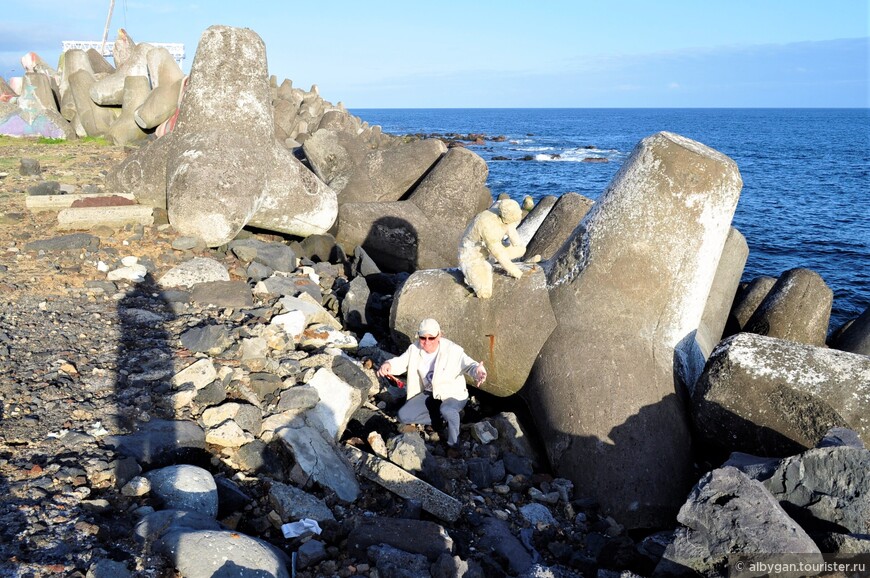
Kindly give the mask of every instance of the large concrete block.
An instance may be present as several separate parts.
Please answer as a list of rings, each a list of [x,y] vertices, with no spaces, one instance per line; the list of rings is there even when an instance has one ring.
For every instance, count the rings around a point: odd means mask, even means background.
[[[274,146],[271,99],[264,42],[253,30],[213,25],[203,33],[196,53],[184,99],[181,104],[175,138],[169,146],[167,173],[167,202],[170,223],[182,234],[199,237],[209,246],[218,246],[233,239],[256,211],[266,185],[266,172],[262,168],[263,153]]]
[[[839,350],[870,356],[870,306],[864,312],[849,324],[834,340],[831,346]]]
[[[710,358],[703,374],[697,382],[693,399],[693,419],[699,435],[709,443],[726,451],[737,451],[763,456],[787,456],[815,446],[833,425],[854,429],[866,445],[870,440],[870,358],[864,356],[748,333],[740,333],[723,341]]]
[[[576,193],[566,193],[560,197],[541,223],[528,243],[526,255],[530,257],[539,253],[544,260],[552,258],[563,244],[571,235],[593,205],[595,201]]]
[[[302,237],[329,232],[338,216],[337,194],[307,168],[286,149],[276,143],[271,149],[273,159],[269,166],[270,170],[263,196],[258,209],[251,218],[249,224],[256,227]]]
[[[518,234],[522,243],[528,245],[542,223],[558,200],[558,197],[551,195],[546,195],[541,199],[523,219],[517,229]]]
[[[795,268],[782,274],[744,327],[743,331],[820,346],[824,346],[826,340],[833,300],[833,292],[818,273],[805,268]]]
[[[658,133],[641,141],[587,216],[547,266],[552,306],[559,323],[545,344],[522,393],[531,410],[558,475],[572,480],[577,488],[599,500],[603,509],[629,528],[658,527],[671,523],[692,482],[689,428],[684,403],[676,393],[674,367],[677,346],[698,328],[743,183],[733,160],[701,144],[671,133]]]
[[[125,86],[125,81],[128,76],[148,76],[147,56],[149,51],[154,49],[153,45],[146,43],[140,43],[134,47],[129,56],[115,71],[97,80],[90,88],[89,93],[94,103],[103,106],[114,106],[123,105]]]
[[[106,178],[107,191],[117,194],[132,194],[140,204],[166,209],[167,205],[166,192],[166,173],[170,147],[175,135],[171,134],[152,141],[131,153],[120,163],[111,169]]]
[[[735,329],[739,331],[743,329],[758,307],[763,301],[776,282],[776,278],[769,276],[759,276],[750,281],[748,285],[736,295],[732,308],[732,315],[737,323]]]
[[[151,91],[149,79],[145,76],[126,76],[124,84],[123,104],[120,116],[113,122],[106,134],[107,139],[116,145],[123,145],[144,140],[148,136],[135,122],[134,115],[136,109],[144,103]]]
[[[389,321],[395,339],[401,351],[414,339],[421,320],[428,318],[437,319],[445,335],[462,346],[468,355],[484,363],[489,377],[481,386],[482,390],[500,396],[513,395],[523,387],[540,349],[556,325],[556,318],[550,304],[544,273],[540,267],[520,265],[525,271],[522,278],[514,279],[496,267],[494,278],[494,290],[492,299],[478,299],[464,284],[462,274],[457,270],[420,270],[411,275],[394,298]],[[518,324],[518,314],[522,321]]]
[[[727,238],[697,332],[687,337],[678,349],[681,353],[678,359],[677,373],[686,391],[690,395],[698,378],[701,374],[709,355],[722,338],[730,313],[735,294],[739,285],[749,251],[745,238],[738,230],[732,227]]]
[[[484,185],[486,174],[485,161],[473,153],[462,149],[451,149],[414,190],[408,200],[377,203],[340,203],[337,241],[348,254],[360,245],[383,270],[413,272],[418,269],[456,267],[459,242],[467,224],[478,213],[491,205],[492,199],[488,189]]]
[[[76,112],[75,116],[85,133],[78,136],[102,136],[108,129],[115,117],[112,109],[96,105],[90,95],[90,90],[95,81],[93,74],[83,69],[72,73],[69,78],[70,90],[72,94]]]

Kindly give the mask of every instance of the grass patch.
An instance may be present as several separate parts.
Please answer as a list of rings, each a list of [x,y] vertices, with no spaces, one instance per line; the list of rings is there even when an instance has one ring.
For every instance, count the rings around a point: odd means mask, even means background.
[[[66,139],[60,138],[39,137],[36,142],[39,144],[46,144],[48,145],[61,144],[66,142]]]

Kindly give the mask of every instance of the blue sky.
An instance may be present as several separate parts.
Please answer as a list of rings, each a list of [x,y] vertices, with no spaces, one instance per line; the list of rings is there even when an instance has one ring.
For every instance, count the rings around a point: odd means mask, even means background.
[[[135,42],[182,42],[188,54],[183,67],[189,71],[200,35],[209,25],[220,24],[252,28],[266,43],[270,73],[303,89],[317,83],[322,98],[351,108],[488,107],[870,107],[870,18],[867,0],[731,0],[715,2],[693,0],[543,1],[442,0],[438,3],[337,0],[327,2],[116,0],[109,35],[112,41],[123,26]],[[21,75],[20,56],[33,50],[54,67],[59,59],[61,40],[101,40],[110,1],[106,0],[28,0],[7,7],[0,28],[0,77]]]

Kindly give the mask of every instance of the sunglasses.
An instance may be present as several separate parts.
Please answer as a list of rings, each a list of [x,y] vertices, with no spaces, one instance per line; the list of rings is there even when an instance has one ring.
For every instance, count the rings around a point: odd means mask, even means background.
[[[418,338],[422,341],[433,341],[439,338],[437,337],[439,336],[418,336]]]

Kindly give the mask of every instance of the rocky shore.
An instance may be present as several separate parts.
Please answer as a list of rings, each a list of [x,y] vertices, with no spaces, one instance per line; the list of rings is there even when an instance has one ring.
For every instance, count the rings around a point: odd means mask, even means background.
[[[456,269],[458,240],[470,218],[492,206],[486,163],[469,148],[434,139],[388,136],[309,92],[268,77],[263,41],[251,30],[214,25],[204,33],[189,78],[172,80],[171,99],[158,91],[166,58],[126,37],[129,62],[112,69],[84,54],[68,55],[73,89],[91,86],[61,112],[44,113],[67,134],[96,131],[117,146],[100,141],[0,140],[0,284],[4,308],[0,317],[0,522],[0,572],[12,576],[371,576],[729,576],[740,556],[795,555],[810,561],[868,555],[870,332],[870,312],[827,337],[833,293],[817,273],[802,268],[740,284],[748,246],[730,223],[743,183],[734,160],[698,142],[665,131],[642,139],[597,203],[571,193],[530,206],[519,235],[545,261],[522,263],[519,280],[496,271],[491,299],[475,298]],[[465,409],[459,448],[446,448],[438,431],[395,422],[404,391],[374,376],[380,362],[405,348],[423,317],[436,317],[446,334],[487,365],[489,376]],[[43,86],[44,100],[22,92],[0,110],[18,128],[50,108],[53,73],[35,59],[28,86]],[[162,128],[135,129],[148,99],[160,96]],[[487,137],[468,134],[469,147]]]

